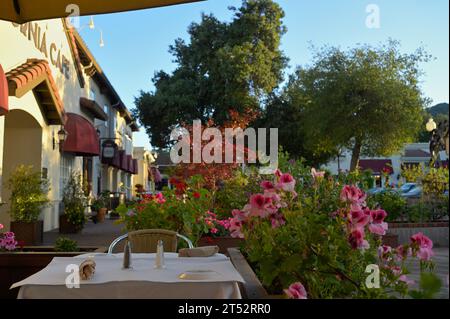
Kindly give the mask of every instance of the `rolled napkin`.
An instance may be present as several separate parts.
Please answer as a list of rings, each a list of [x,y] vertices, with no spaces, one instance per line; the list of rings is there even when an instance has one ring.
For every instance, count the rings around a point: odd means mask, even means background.
[[[82,262],[79,267],[79,273],[81,280],[88,280],[92,277],[95,272],[95,270],[96,264],[94,260],[90,259],[89,259]]]
[[[181,249],[180,248],[178,257],[209,257],[213,256],[219,252],[219,247],[217,246],[206,246],[204,247],[200,247],[188,249],[189,248]]]

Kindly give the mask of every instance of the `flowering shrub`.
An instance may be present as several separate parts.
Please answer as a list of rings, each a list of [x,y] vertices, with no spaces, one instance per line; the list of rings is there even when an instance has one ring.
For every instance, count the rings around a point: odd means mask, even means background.
[[[127,231],[146,229],[163,229],[175,231],[187,236],[196,244],[199,238],[204,234],[219,231],[216,227],[216,216],[210,210],[212,203],[212,196],[209,190],[197,187],[202,184],[200,177],[193,177],[187,182],[171,180],[175,186],[174,190],[166,189],[162,192],[154,195],[144,195],[142,199],[133,204],[127,206],[123,205],[119,206],[117,210],[120,216],[119,222],[124,224]]]
[[[337,181],[314,169],[305,174],[305,168],[297,171],[297,176],[277,171],[272,179],[261,182],[261,193],[253,194],[242,210],[233,210],[233,216],[229,221],[229,229],[233,237],[245,238],[244,253],[271,294],[284,292],[290,298],[302,299],[307,297],[312,298],[382,298],[390,296],[394,292],[403,296],[408,293],[410,284],[404,264],[408,257],[418,257],[421,261],[421,270],[427,271],[432,269],[432,241],[421,233],[413,236],[409,245],[393,248],[382,245],[381,236],[385,234],[389,225],[385,222],[388,213],[381,208],[373,209],[367,206],[365,193],[359,188],[353,185],[342,185]],[[373,289],[365,283],[369,274],[365,271],[369,265],[376,265],[380,273],[380,289]]]
[[[4,251],[4,250],[8,251],[12,251],[15,250],[18,244],[18,243],[15,239],[15,234],[12,232],[7,232],[5,233],[0,233],[0,251]],[[0,232],[4,227],[1,223],[0,226]]]

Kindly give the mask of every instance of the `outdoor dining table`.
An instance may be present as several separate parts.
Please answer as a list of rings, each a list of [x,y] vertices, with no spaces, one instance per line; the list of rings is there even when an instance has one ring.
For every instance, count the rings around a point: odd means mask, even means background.
[[[165,253],[165,267],[157,270],[154,266],[156,254],[132,254],[132,268],[123,270],[123,254],[87,254],[74,257],[55,257],[47,267],[33,275],[11,286],[11,288],[20,287],[17,299],[242,299],[238,283],[245,282],[226,255],[218,254],[211,257],[194,257],[182,258],[174,253]],[[78,288],[74,287],[73,277],[69,277],[74,268],[86,259],[91,259],[95,261],[96,267],[94,275],[88,280],[81,280]],[[179,276],[185,274],[205,274],[199,277],[193,277]]]

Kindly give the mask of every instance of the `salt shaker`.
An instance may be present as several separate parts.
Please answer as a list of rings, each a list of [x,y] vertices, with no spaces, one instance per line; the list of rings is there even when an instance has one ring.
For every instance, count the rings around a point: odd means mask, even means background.
[[[161,240],[159,240],[157,246],[157,251],[155,260],[155,264],[154,268],[158,269],[162,269],[165,268],[164,255],[164,250],[163,241]]]
[[[131,268],[131,243],[129,242],[127,242],[124,248],[123,265],[123,269],[127,269]]]

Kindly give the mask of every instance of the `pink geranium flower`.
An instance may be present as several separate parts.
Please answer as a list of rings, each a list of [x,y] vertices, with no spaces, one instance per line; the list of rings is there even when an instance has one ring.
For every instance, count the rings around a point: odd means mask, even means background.
[[[379,210],[370,211],[371,221],[371,222],[368,228],[371,233],[383,236],[385,235],[387,230],[388,230],[388,224],[383,220],[387,217],[387,213],[383,210],[379,209]]]
[[[399,277],[399,281],[401,281],[407,284],[408,285],[414,285],[415,283],[415,281],[410,279],[405,275],[402,275]]]
[[[285,173],[286,174],[282,174],[277,185],[278,188],[283,190],[287,192],[294,192],[295,190],[296,181],[295,180],[291,174]]]
[[[276,190],[275,186],[272,182],[268,181],[264,181],[262,182],[261,183],[261,187],[265,190],[263,191],[271,192],[275,192]]]
[[[155,195],[155,200],[158,202],[156,203],[163,204],[166,202],[166,199],[165,199],[163,194],[161,193],[159,193]]]
[[[398,261],[404,260],[408,257],[412,255],[412,251],[411,248],[405,245],[399,245],[395,250],[397,260],[400,260]]]
[[[284,291],[289,298],[292,299],[307,299],[307,293],[304,287],[300,282],[296,282],[296,283],[291,284],[288,289],[285,289]]]
[[[321,171],[318,171],[314,168],[311,169],[311,174],[314,179],[324,178],[323,177],[325,176],[325,172]]]
[[[364,250],[369,248],[369,243],[364,238],[364,230],[360,228],[357,228],[350,233],[348,240],[350,244],[353,249],[359,249]]]
[[[350,212],[348,215],[348,219],[350,224],[350,229],[352,230],[365,227],[369,222],[370,220],[370,214],[368,211],[364,210],[355,210]]]
[[[352,206],[352,210],[356,210],[360,209],[365,206],[365,203],[366,197],[365,193],[355,186],[351,186],[347,185],[343,187],[343,188],[340,195],[340,198],[342,202],[350,204]]]
[[[417,234],[416,234],[411,237],[411,240],[413,247],[417,252],[417,256],[422,260],[430,260],[431,258],[434,254],[432,250],[433,246],[433,243],[431,239],[426,236],[421,232]]]
[[[4,225],[0,223],[0,230],[4,228]]]
[[[243,222],[236,219],[235,219],[234,218],[230,220],[230,225],[229,229],[231,237],[236,238],[244,238],[244,233],[243,235],[242,231]]]

